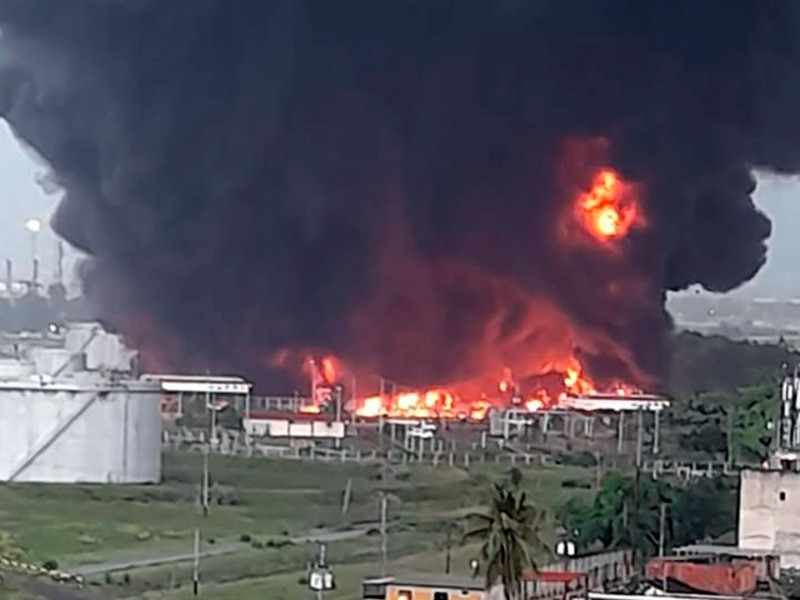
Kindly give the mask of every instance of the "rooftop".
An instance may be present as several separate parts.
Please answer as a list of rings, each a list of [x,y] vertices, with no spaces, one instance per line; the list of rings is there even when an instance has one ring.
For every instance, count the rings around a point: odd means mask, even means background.
[[[673,553],[677,555],[712,556],[728,556],[742,558],[765,557],[776,556],[776,552],[760,549],[744,548],[736,546],[701,544],[694,544],[673,549]]]
[[[485,581],[483,577],[474,577],[449,574],[418,573],[416,574],[406,574],[394,576],[369,578],[364,580],[364,584],[379,584],[398,586],[404,586],[428,588],[442,588],[464,590],[476,590],[481,591],[485,590]]]

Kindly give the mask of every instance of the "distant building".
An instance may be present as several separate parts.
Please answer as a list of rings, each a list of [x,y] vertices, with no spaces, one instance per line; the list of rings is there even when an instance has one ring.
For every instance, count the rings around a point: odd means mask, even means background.
[[[800,569],[800,513],[797,508],[800,497],[800,376],[796,370],[793,375],[786,377],[781,388],[781,412],[778,427],[777,446],[770,458],[768,468],[760,470],[745,470],[741,472],[739,509],[738,542],[740,547],[773,552],[779,555],[782,569]]]
[[[757,471],[745,470],[741,475],[738,539],[739,546],[759,550],[774,552],[780,555],[781,567],[785,569],[800,569],[800,512],[797,507],[800,500],[800,473],[792,471],[766,470]]]

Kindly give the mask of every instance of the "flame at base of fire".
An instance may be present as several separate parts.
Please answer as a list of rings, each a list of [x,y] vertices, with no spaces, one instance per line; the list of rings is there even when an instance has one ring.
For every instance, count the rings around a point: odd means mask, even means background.
[[[481,394],[476,397],[463,396],[446,388],[435,388],[402,392],[395,394],[374,395],[358,400],[353,412],[359,417],[374,418],[382,416],[390,418],[411,418],[424,419],[435,418],[483,421],[490,409],[517,406],[532,412],[550,409],[562,404],[568,395],[590,395],[598,393],[593,384],[583,376],[580,363],[572,357],[564,371],[562,389],[555,393],[544,388],[537,389],[531,394],[524,396],[519,392],[519,384],[514,381],[509,369],[504,370],[503,377],[498,385],[499,394]],[[641,390],[622,384],[615,384],[604,393],[623,397],[640,394]]]

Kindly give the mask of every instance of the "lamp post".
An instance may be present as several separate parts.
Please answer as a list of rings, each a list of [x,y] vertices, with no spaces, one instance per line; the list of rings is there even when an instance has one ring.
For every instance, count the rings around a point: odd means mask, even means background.
[[[42,228],[42,222],[37,218],[29,218],[25,224],[25,228],[30,232],[31,238],[31,262],[33,270],[31,280],[33,285],[37,284],[38,272],[38,254],[37,245],[38,235]]]

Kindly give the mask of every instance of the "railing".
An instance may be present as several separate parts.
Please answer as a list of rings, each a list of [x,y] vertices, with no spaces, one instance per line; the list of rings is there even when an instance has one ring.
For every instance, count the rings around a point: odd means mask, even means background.
[[[653,473],[654,476],[663,475],[674,475],[685,480],[692,480],[702,478],[713,478],[719,476],[733,475],[737,473],[741,470],[740,466],[734,465],[721,461],[684,461],[674,460],[658,459],[644,462],[643,467],[644,471]]]
[[[298,412],[301,406],[305,405],[310,403],[310,399],[297,395],[293,396],[253,396],[250,400],[250,411],[277,411]]]

